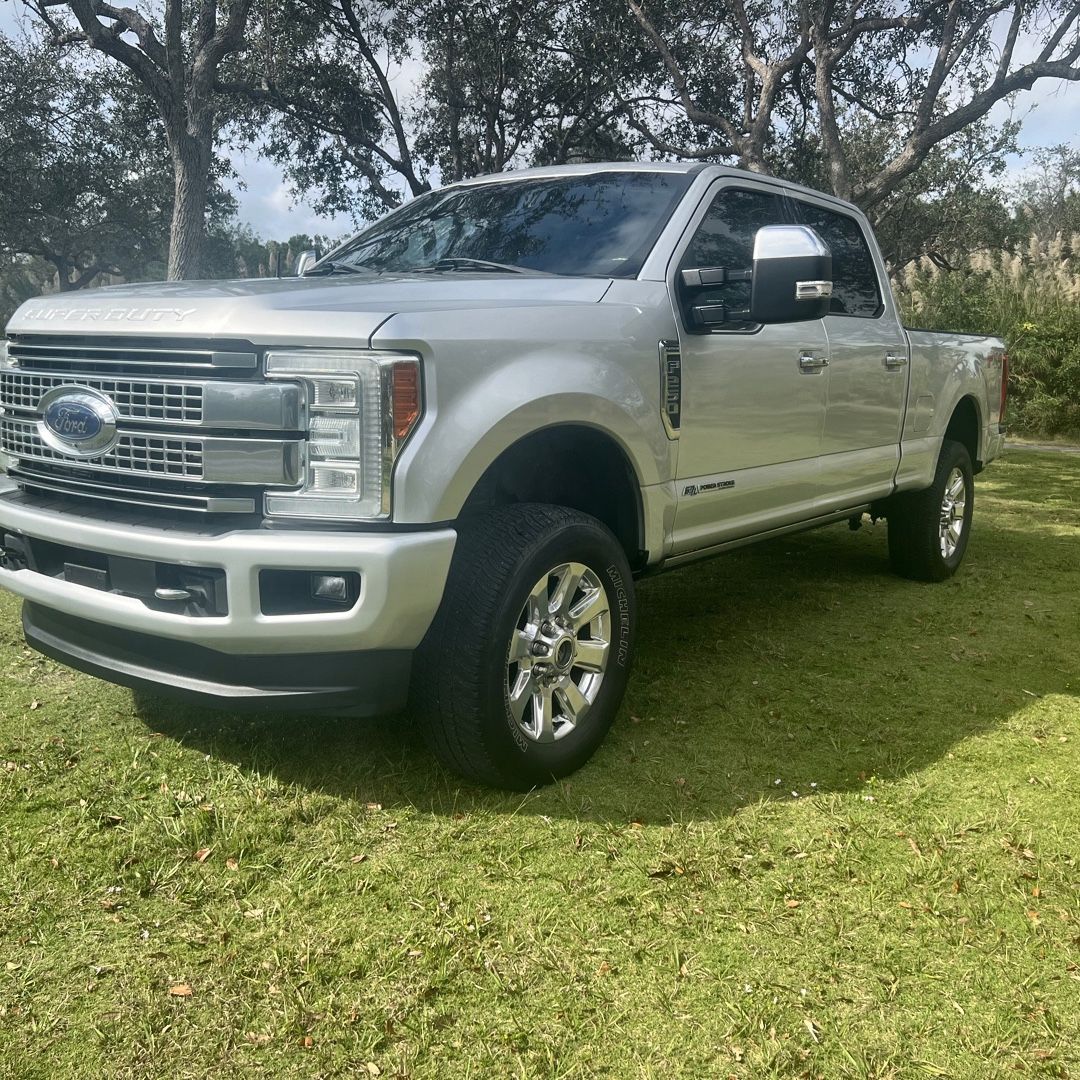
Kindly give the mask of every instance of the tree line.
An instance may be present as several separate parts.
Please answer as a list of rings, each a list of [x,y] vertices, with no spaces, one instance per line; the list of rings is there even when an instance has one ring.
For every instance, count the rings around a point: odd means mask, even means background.
[[[29,264],[49,266],[57,288],[81,288],[108,276],[181,278],[273,270],[274,255],[235,225],[235,199],[228,193],[230,151],[249,146],[276,163],[293,188],[318,210],[369,219],[441,183],[517,166],[631,158],[721,161],[811,184],[859,204],[873,220],[890,264],[899,268],[925,255],[947,266],[955,253],[1002,245],[1019,218],[999,180],[1020,128],[994,107],[1013,102],[1044,80],[1080,81],[1080,4],[1058,0],[787,0],[406,0],[163,0],[136,8],[100,0],[23,0],[25,33],[0,40],[0,258],[15,279]]]

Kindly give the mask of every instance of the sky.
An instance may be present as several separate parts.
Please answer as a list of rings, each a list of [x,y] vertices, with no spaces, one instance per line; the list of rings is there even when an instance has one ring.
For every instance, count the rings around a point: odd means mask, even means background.
[[[265,239],[285,239],[298,233],[321,234],[336,238],[355,230],[351,218],[317,215],[301,194],[292,192],[277,166],[250,152],[234,154],[232,162],[238,181],[233,185],[239,208],[238,218]],[[1080,84],[1046,80],[1038,83],[1032,91],[1018,95],[1013,105],[1000,103],[990,115],[996,123],[1012,118],[1023,121],[1019,142],[1026,152],[1009,158],[1005,182],[1009,183],[1019,177],[1030,164],[1029,154],[1032,149],[1064,143],[1080,146]],[[16,37],[26,19],[19,0],[0,0],[0,32]],[[400,98],[407,99],[415,83],[417,67],[410,64],[405,70],[394,73],[393,83]]]

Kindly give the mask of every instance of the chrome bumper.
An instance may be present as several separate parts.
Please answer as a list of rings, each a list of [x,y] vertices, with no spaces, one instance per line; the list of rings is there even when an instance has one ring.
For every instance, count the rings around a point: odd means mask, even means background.
[[[0,585],[35,604],[82,619],[138,633],[187,642],[230,654],[309,653],[414,649],[425,635],[441,600],[456,540],[454,529],[442,528],[419,532],[370,533],[251,529],[212,533],[184,530],[171,526],[119,525],[88,513],[47,510],[31,505],[5,482],[0,494],[0,533],[11,532],[106,554],[193,567],[224,569],[229,609],[226,616],[194,616],[152,609],[140,599],[74,583],[26,569],[0,569]],[[263,569],[355,571],[360,575],[360,596],[351,610],[333,613],[266,615],[260,610],[259,573]]]

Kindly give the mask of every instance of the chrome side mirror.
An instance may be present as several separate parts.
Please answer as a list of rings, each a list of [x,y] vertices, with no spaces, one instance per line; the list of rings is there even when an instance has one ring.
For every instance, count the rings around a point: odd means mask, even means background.
[[[830,250],[814,229],[802,225],[763,226],[755,235],[751,281],[750,322],[763,324],[814,320],[822,317],[829,312],[832,292],[832,262]]]
[[[295,264],[295,271],[296,276],[302,276],[318,262],[319,258],[319,252],[315,249],[307,249],[298,254]]]

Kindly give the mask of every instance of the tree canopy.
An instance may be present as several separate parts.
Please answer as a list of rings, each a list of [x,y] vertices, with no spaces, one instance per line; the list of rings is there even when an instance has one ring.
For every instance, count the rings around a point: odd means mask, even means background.
[[[242,144],[277,163],[297,194],[317,209],[369,219],[443,182],[524,165],[641,157],[720,161],[812,184],[859,204],[875,223],[890,262],[898,267],[926,253],[948,266],[951,252],[1007,242],[1016,220],[1000,180],[1006,155],[1015,149],[1018,125],[996,121],[996,108],[1044,80],[1080,81],[1080,4],[1061,0],[796,0],[781,6],[758,0],[318,0],[162,0],[136,7],[95,0],[22,0],[34,15],[35,41],[4,44],[0,75],[11,83],[12,115],[0,119],[14,195],[1,221],[0,250],[51,261],[60,288],[85,284],[103,271],[122,276],[149,274],[163,257],[162,221],[167,217],[168,276],[186,277],[223,268],[220,181],[229,149]],[[1025,205],[1050,205],[1028,191]]]

